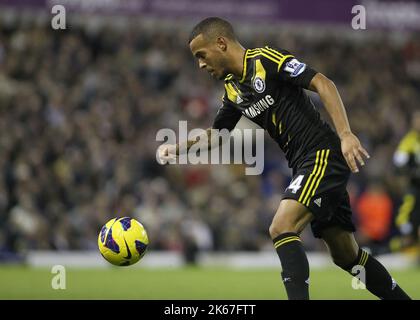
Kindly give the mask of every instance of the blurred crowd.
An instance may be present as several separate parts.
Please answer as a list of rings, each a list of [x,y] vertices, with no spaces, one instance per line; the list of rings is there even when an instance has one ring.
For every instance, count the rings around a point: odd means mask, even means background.
[[[172,128],[177,131],[179,120],[187,120],[189,129],[209,127],[220,104],[223,86],[198,69],[187,45],[188,30],[182,28],[147,30],[137,23],[121,30],[107,26],[94,31],[75,26],[65,30],[55,31],[46,23],[24,23],[18,20],[7,24],[0,21],[0,252],[21,252],[36,249],[68,250],[96,248],[97,236],[102,225],[115,216],[130,216],[142,222],[148,231],[152,250],[185,250],[192,247],[202,250],[272,250],[268,229],[291,174],[279,148],[269,139],[265,139],[265,172],[259,176],[245,176],[243,165],[180,165],[162,166],[157,163],[155,153],[161,142],[156,142],[156,132],[162,128]],[[397,39],[386,33],[380,33],[368,39],[354,40],[329,34],[312,38],[278,28],[275,33],[241,34],[247,47],[267,45],[286,49],[334,81],[342,96],[352,128],[369,151],[371,158],[362,172],[352,177],[349,188],[353,204],[355,223],[360,227],[357,235],[362,243],[385,244],[395,231],[393,221],[404,188],[392,165],[392,155],[399,141],[409,128],[410,114],[420,105],[420,39],[418,34],[407,34]],[[307,229],[303,235],[306,247],[314,250],[322,248]],[[325,114],[316,95],[311,95],[320,111]]]

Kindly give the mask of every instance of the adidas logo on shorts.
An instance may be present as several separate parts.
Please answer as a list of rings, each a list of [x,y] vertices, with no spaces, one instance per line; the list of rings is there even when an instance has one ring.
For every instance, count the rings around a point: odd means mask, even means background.
[[[321,198],[316,198],[318,199],[314,200],[314,202],[317,206],[318,204],[318,207],[321,207]]]

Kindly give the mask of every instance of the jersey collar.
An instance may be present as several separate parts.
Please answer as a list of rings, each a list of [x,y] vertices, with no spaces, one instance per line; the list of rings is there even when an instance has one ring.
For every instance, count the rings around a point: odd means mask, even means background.
[[[246,49],[245,52],[243,60],[243,67],[242,76],[240,80],[241,84],[245,79],[247,71],[247,60],[248,50],[250,49]]]
[[[243,66],[242,75],[240,80],[241,84],[245,79],[247,70],[247,57],[249,49],[246,49],[245,52],[243,60]],[[234,78],[234,75],[231,73],[224,78],[225,83],[226,82],[228,82]]]

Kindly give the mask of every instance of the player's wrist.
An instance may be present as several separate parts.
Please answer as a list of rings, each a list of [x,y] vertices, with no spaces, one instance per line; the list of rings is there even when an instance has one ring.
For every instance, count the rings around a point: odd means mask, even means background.
[[[345,130],[343,131],[338,133],[340,139],[342,140],[347,137],[351,135],[352,135],[352,134],[351,130]]]

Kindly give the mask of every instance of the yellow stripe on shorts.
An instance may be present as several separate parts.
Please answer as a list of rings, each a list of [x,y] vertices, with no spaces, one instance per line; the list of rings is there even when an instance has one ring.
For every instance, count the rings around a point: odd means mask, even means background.
[[[323,177],[324,177],[326,168],[328,164],[328,158],[330,151],[331,150],[327,150],[324,160],[324,163],[321,165],[322,167],[321,175],[319,177],[316,183],[311,195],[308,200],[307,199],[306,205],[309,205],[310,201],[315,194],[318,187]]]
[[[320,154],[320,150],[318,150],[316,154],[316,159],[314,168],[312,172],[309,176],[305,184],[302,192],[298,200],[298,201],[302,203],[302,201],[306,192],[307,188],[309,185],[312,179],[316,172],[318,167]]]

